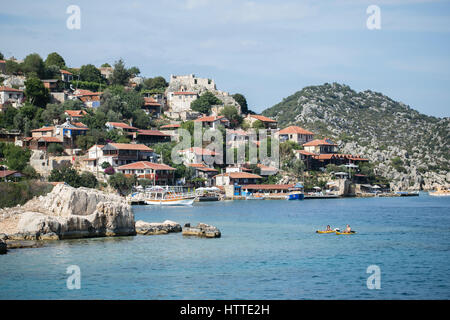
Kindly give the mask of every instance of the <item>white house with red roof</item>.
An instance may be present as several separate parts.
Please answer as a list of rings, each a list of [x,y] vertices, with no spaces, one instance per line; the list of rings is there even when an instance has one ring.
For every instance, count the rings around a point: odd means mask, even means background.
[[[172,113],[176,113],[187,112],[191,111],[191,103],[197,99],[199,95],[195,92],[187,91],[177,91],[175,92],[168,92],[167,95],[168,103]]]
[[[217,129],[219,125],[221,125],[228,128],[230,123],[228,119],[223,116],[208,116],[204,115],[193,121],[198,122],[202,124],[202,127],[212,128],[213,129]]]
[[[236,185],[257,184],[258,182],[262,177],[258,175],[252,173],[244,172],[229,172],[225,173],[219,174],[214,177],[216,186]]]
[[[193,164],[202,163],[205,161],[206,157],[213,157],[220,156],[219,154],[212,150],[198,147],[192,147],[190,148],[178,151],[178,152],[180,156],[183,160],[183,163],[186,165]]]
[[[79,122],[86,114],[87,116],[87,112],[83,110],[65,110],[65,114],[68,118],[69,116],[70,121]]]
[[[120,122],[106,122],[106,124],[105,125],[108,131],[111,130],[116,129],[121,131],[125,133],[128,133],[137,132],[139,129],[130,125],[126,123]]]
[[[191,163],[193,164],[189,164],[186,166],[193,168],[195,171],[195,178],[201,178],[205,179],[205,186],[213,186],[214,184],[214,176],[217,175],[218,171],[219,170],[209,167],[202,163]]]
[[[61,76],[61,80],[65,82],[69,82],[73,80],[73,74],[70,72],[66,70],[61,69],[60,72]]]
[[[244,119],[250,126],[254,126],[253,125],[256,121],[260,121],[264,126],[267,129],[276,129],[277,127],[278,122],[275,120],[265,116],[261,115],[252,114],[248,114]]]
[[[316,139],[303,144],[304,149],[305,151],[317,154],[332,153],[336,153],[337,151],[337,147],[339,146],[329,139]]]
[[[9,87],[4,86],[0,86],[0,109],[3,109],[4,104],[10,104],[14,107],[17,108],[21,106],[24,99],[24,92],[21,90]]]
[[[303,144],[313,140],[314,134],[312,132],[302,128],[298,126],[290,126],[288,127],[283,129],[275,133],[275,137],[279,137],[278,138],[280,142],[290,141],[303,145]]]
[[[122,165],[116,168],[117,172],[123,173],[128,176],[135,175],[139,179],[149,179],[153,181],[155,185],[174,185],[174,174],[176,169],[164,164],[155,163],[146,161],[138,161],[130,164]]]

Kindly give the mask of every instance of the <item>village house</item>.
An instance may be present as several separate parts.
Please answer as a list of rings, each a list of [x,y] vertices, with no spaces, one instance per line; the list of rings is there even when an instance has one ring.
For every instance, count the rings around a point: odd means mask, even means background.
[[[123,165],[135,162],[142,161],[157,162],[158,157],[151,148],[142,144],[118,143],[109,143],[105,145],[95,145],[88,149],[88,158],[84,159],[87,169],[95,172],[99,170],[104,162],[108,162],[113,168]]]
[[[216,186],[237,185],[241,186],[242,185],[252,184],[256,184],[258,180],[262,178],[260,175],[252,174],[254,173],[242,172],[229,172],[220,174],[214,176]]]
[[[213,157],[218,155],[216,152],[211,150],[198,147],[192,147],[190,148],[178,151],[178,152],[180,156],[183,160],[184,165],[199,163],[203,163],[204,162],[206,158],[204,157]]]
[[[62,81],[67,83],[73,80],[73,74],[70,72],[66,70],[61,69],[60,71],[61,77],[61,79]]]
[[[87,116],[87,112],[83,110],[65,110],[65,115],[68,116],[70,121],[73,122],[79,122],[86,114]]]
[[[176,113],[187,112],[191,111],[191,103],[197,99],[199,95],[195,92],[185,91],[179,91],[177,92],[168,92],[167,96],[168,102],[170,108],[172,113]]]
[[[171,135],[162,132],[157,130],[144,130],[138,129],[138,131],[129,133],[128,135],[132,138],[132,141],[137,143],[146,144],[146,145],[156,143],[169,142],[171,139]]]
[[[179,124],[167,124],[169,125],[164,125],[160,127],[160,131],[164,133],[165,134],[170,135],[171,139],[171,141],[177,141],[179,140],[178,129],[182,126]]]
[[[297,126],[290,126],[288,127],[283,129],[275,133],[275,137],[279,138],[280,143],[287,141],[291,141],[299,144],[302,145],[313,140],[314,133]]]
[[[152,97],[144,97],[144,103],[142,107],[145,113],[153,118],[159,118],[162,112],[162,104]]]
[[[226,143],[227,147],[232,148],[238,148],[243,145],[244,145],[249,141],[249,137],[248,133],[241,129],[234,130],[230,129],[226,129]]]
[[[337,144],[328,139],[317,139],[303,144],[304,150],[313,153],[317,154],[332,153],[336,153],[337,151]]]
[[[57,92],[62,91],[59,89],[61,89],[57,82],[60,80],[54,79],[43,79],[45,80],[41,80],[44,85],[44,87],[48,89],[49,92]]]
[[[261,115],[249,114],[244,118],[244,122],[245,121],[252,127],[255,122],[258,121],[262,122],[262,123],[266,129],[276,129],[277,127],[277,121],[267,117]]]
[[[194,122],[198,122],[202,124],[202,127],[214,129],[217,129],[219,125],[221,125],[228,128],[230,123],[228,119],[223,116],[205,116],[205,115],[195,120],[194,121]]]
[[[106,122],[106,124],[105,125],[108,131],[115,129],[121,131],[125,134],[130,133],[137,132],[139,129],[128,124],[121,122]]]
[[[174,175],[176,169],[169,166],[165,164],[154,163],[146,161],[140,161],[120,166],[116,168],[117,172],[123,173],[125,176],[134,175],[139,179],[148,179],[152,180],[154,185],[173,185],[175,176]]]
[[[263,164],[257,164],[257,166],[260,170],[260,173],[258,173],[262,176],[267,176],[276,175],[278,172],[278,168],[272,166],[268,166]]]
[[[100,72],[102,76],[106,79],[109,79],[112,75],[114,71],[113,67],[100,67],[98,68],[97,68]]]
[[[18,89],[2,86],[0,86],[0,109],[4,109],[2,108],[7,104],[11,104],[13,107],[18,108],[21,106],[24,99],[24,95],[23,91]]]
[[[23,174],[18,171],[14,170],[8,170],[3,167],[1,168],[0,169],[0,181],[16,181],[20,178],[23,177]]]
[[[214,185],[214,176],[218,174],[218,170],[209,167],[201,163],[193,163],[186,166],[191,167],[191,168],[195,169],[195,178],[200,178],[205,179],[204,187],[205,186],[209,187]]]
[[[6,74],[6,61],[4,60],[0,60],[0,74]]]
[[[101,94],[102,96],[103,92],[93,92],[89,90],[80,89],[76,89],[78,90],[75,90],[72,96],[72,99],[78,99],[82,102],[83,102],[84,106],[88,108],[96,108],[100,106]]]

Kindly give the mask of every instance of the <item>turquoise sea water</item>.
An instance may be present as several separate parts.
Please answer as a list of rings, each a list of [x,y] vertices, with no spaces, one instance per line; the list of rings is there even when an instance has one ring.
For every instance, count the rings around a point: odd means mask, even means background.
[[[222,231],[222,238],[216,239],[185,238],[180,233],[156,236],[145,236],[58,241],[42,248],[13,250],[0,257],[0,299],[450,299],[450,198],[435,198],[422,193],[420,197],[400,198],[337,199],[292,201],[237,201],[202,203],[189,207],[155,207],[145,206],[133,207],[137,220],[156,221],[173,220],[182,224],[203,222],[217,226]],[[67,290],[66,267],[77,264],[81,270],[81,290]],[[369,290],[366,284],[367,276],[366,270],[369,265],[378,265],[381,270],[381,290]],[[343,229],[347,223],[359,233],[348,237],[331,234],[316,235],[314,231],[327,225]]]

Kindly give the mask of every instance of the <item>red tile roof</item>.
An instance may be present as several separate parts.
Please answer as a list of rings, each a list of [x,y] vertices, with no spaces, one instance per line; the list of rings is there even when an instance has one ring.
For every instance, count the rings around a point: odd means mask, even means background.
[[[42,140],[49,143],[62,143],[64,142],[56,137],[37,137],[35,138],[39,141],[43,141]]]
[[[159,136],[170,137],[170,135],[169,135],[157,130],[140,130],[142,129],[138,130],[138,135],[155,136]]]
[[[225,173],[217,175],[214,177],[221,176],[228,176],[233,179],[244,179],[259,178],[263,178],[260,176],[255,174],[243,172],[228,172],[230,173]]]
[[[168,125],[164,125],[160,127],[160,129],[164,129],[168,128],[166,129],[175,128],[179,128],[182,126],[179,124],[166,124]]]
[[[215,121],[224,119],[225,120],[223,116],[204,116],[199,118],[193,121],[197,122],[213,122]]]
[[[188,164],[189,167],[192,167],[200,171],[209,172],[217,172],[219,171],[213,168],[210,168],[204,165],[205,164],[198,163],[194,163],[196,164]]]
[[[72,117],[81,117],[87,114],[87,112],[83,110],[65,110],[65,113]]]
[[[50,127],[44,127],[37,129],[31,130],[31,132],[42,132],[53,131],[54,129],[54,127],[52,126],[48,126]]]
[[[9,87],[4,86],[0,86],[0,91],[13,92],[24,92],[21,90]]]
[[[308,152],[304,150],[294,150],[294,152],[302,154],[308,156],[314,156],[317,154],[310,152]]]
[[[192,147],[188,149],[180,150],[177,152],[181,153],[188,152],[192,152],[198,155],[209,155],[213,156],[217,154],[217,153],[212,150],[196,147]]]
[[[302,145],[304,146],[319,146],[324,145],[337,146],[337,144],[332,143],[330,140],[326,139],[318,139],[311,141],[304,144]]]
[[[294,184],[251,184],[243,186],[243,189],[264,190],[287,190],[294,187]]]
[[[60,73],[65,74],[72,75],[72,73],[66,70],[61,69],[60,72]]]
[[[109,143],[109,145],[110,145],[117,149],[122,150],[131,150],[148,151],[150,152],[154,150],[150,148],[145,145],[141,144],[120,143]]]
[[[0,170],[0,178],[4,178],[7,177],[16,173],[18,173],[18,171],[12,170]]]
[[[177,95],[197,95],[197,93],[193,92],[187,92],[181,91],[183,92],[175,92],[172,94]]]
[[[124,165],[117,167],[117,170],[140,170],[144,169],[163,170],[168,170],[172,171],[176,169],[169,166],[165,164],[151,163],[153,162],[144,161],[140,161],[138,162],[132,163],[125,165]]]
[[[153,97],[144,97],[144,106],[161,106],[161,104],[156,101]]]
[[[250,118],[251,117],[253,118],[261,121],[264,122],[276,123],[277,121],[270,118],[266,117],[262,115],[256,115],[250,114]]]
[[[116,128],[129,129],[133,129],[138,130],[138,128],[136,128],[125,123],[119,122],[107,122],[107,124],[109,124],[114,127]]]
[[[310,135],[314,135],[313,133],[300,127],[296,126],[290,126],[288,127],[283,129],[279,131],[279,134],[299,134]]]

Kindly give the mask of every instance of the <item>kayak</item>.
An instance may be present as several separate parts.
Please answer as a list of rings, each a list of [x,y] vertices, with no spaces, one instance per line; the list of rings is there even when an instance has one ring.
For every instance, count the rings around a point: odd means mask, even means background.
[[[337,235],[347,235],[356,234],[356,232],[354,231],[349,232],[351,233],[345,232],[336,232]]]
[[[317,230],[316,233],[321,234],[325,234],[334,233],[337,232],[333,230],[327,231]]]

